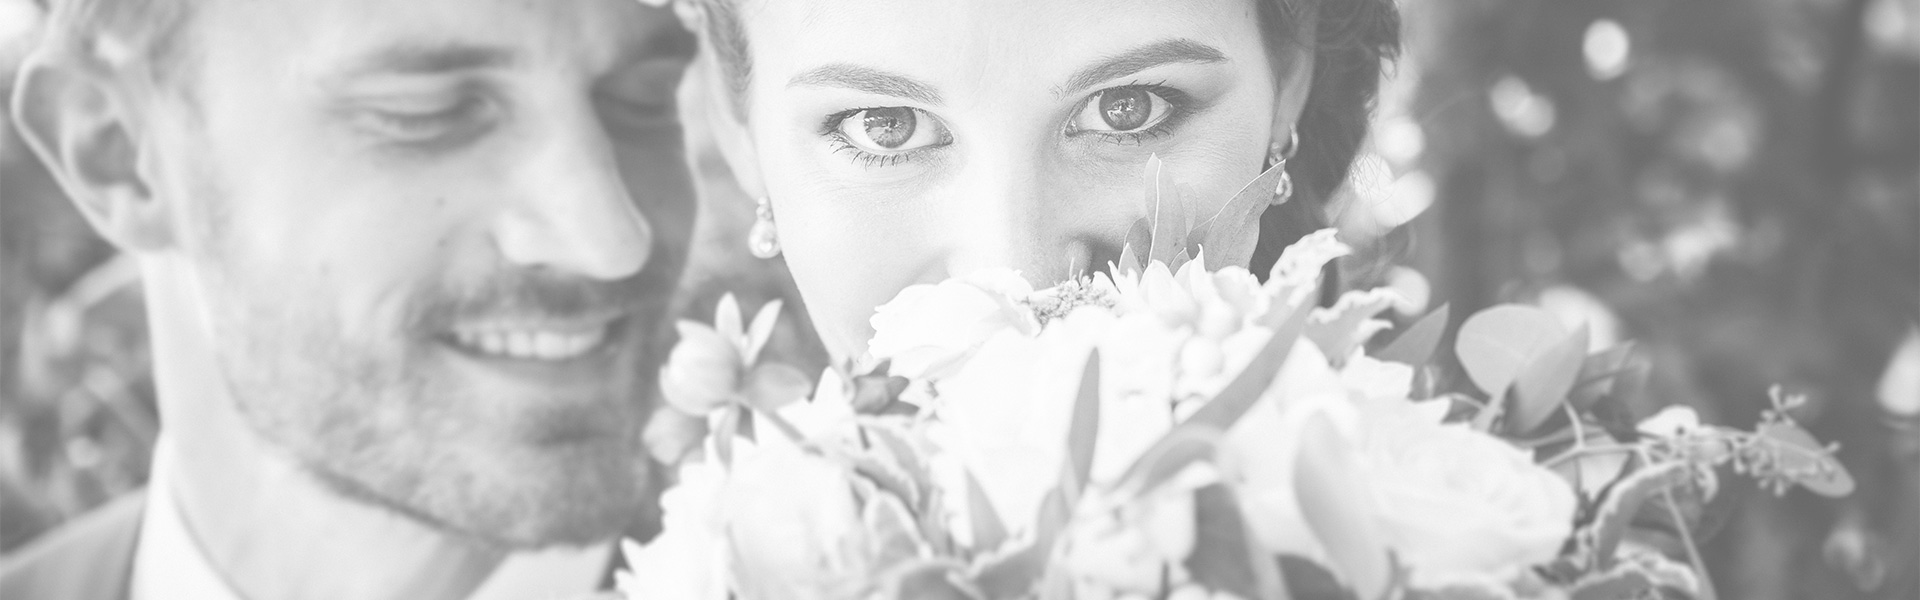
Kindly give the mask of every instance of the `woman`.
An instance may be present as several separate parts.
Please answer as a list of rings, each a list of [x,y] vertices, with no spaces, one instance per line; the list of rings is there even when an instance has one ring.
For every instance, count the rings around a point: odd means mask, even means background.
[[[784,253],[814,324],[836,362],[864,354],[873,310],[905,287],[989,267],[1016,267],[1038,286],[1115,259],[1151,209],[1143,199],[1143,165],[1157,155],[1192,215],[1214,215],[1247,182],[1277,163],[1289,174],[1267,209],[1212,223],[1228,240],[1206,248],[1210,265],[1241,264],[1263,274],[1282,246],[1323,225],[1322,202],[1339,185],[1362,138],[1383,60],[1397,50],[1398,16],[1390,0],[1211,0],[1123,2],[1104,0],[884,2],[858,1],[704,0],[699,6],[708,59],[695,77],[728,106],[713,112],[712,131],[742,188],[761,201],[749,243],[762,258]]]

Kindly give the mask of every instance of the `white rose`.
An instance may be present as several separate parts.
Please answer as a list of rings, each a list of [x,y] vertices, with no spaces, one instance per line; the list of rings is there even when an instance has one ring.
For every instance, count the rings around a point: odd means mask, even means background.
[[[743,600],[772,598],[825,599],[853,597],[863,589],[870,574],[859,504],[848,468],[788,446],[768,446],[737,459],[721,500],[726,539],[735,561],[733,588]]]
[[[1501,440],[1461,424],[1438,424],[1410,402],[1405,410],[1389,413],[1370,411],[1363,426],[1363,459],[1373,493],[1381,531],[1403,562],[1413,569],[1416,584],[1462,579],[1504,578],[1519,574],[1524,568],[1552,561],[1571,532],[1576,505],[1575,493],[1564,479],[1534,463],[1531,456]]]
[[[916,379],[939,379],[951,374],[964,359],[995,334],[1008,329],[1030,334],[1038,330],[1037,318],[1020,301],[1033,293],[1031,286],[1017,272],[996,270],[979,272],[964,278],[949,279],[938,284],[909,286],[892,300],[878,308],[870,321],[875,333],[869,344],[868,353],[878,360],[893,360],[891,374]]]

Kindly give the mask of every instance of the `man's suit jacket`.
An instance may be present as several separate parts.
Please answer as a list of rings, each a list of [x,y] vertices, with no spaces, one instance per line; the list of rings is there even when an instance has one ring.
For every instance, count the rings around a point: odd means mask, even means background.
[[[145,493],[134,493],[118,499],[46,534],[0,563],[0,600],[126,600],[129,596],[134,556],[145,506]]]

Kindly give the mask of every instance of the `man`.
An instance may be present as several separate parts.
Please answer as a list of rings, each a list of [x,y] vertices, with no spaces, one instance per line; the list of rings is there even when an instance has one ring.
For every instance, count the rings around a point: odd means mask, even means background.
[[[72,0],[57,3],[43,44],[21,70],[14,110],[24,135],[94,227],[139,262],[147,295],[162,429],[148,490],[53,534],[12,559],[0,574],[2,598],[413,599],[567,596],[590,592],[605,581],[615,539],[649,499],[639,434],[649,410],[640,391],[651,385],[653,340],[685,258],[695,208],[673,98],[693,45],[668,11],[623,0]]]

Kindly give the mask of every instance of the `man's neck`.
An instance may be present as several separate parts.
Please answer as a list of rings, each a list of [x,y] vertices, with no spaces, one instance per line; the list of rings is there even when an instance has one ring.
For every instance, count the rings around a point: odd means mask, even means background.
[[[246,425],[219,376],[214,355],[183,291],[148,279],[148,292],[157,388],[174,459],[169,494],[193,538],[211,564],[242,597],[254,599],[355,598],[369,599],[459,600],[476,590],[505,558],[506,551],[438,530],[390,510],[353,500],[333,490],[289,456],[259,439]]]

